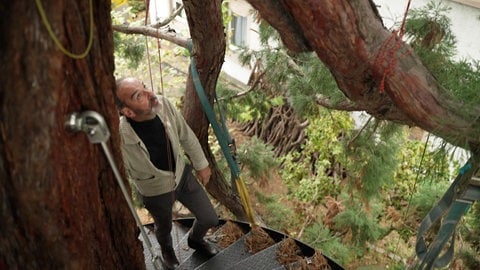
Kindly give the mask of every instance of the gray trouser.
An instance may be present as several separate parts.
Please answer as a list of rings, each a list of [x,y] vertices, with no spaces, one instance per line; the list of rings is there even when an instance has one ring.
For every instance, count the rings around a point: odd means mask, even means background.
[[[180,182],[175,191],[155,196],[142,196],[143,202],[145,207],[153,217],[155,225],[155,233],[159,243],[163,249],[172,247],[172,240],[171,236],[172,224],[172,211],[173,203],[177,200],[190,210],[191,213],[196,217],[191,230],[189,237],[197,241],[202,240],[209,228],[218,225],[218,218],[208,197],[204,190],[193,174],[191,165],[187,164],[184,171]]]

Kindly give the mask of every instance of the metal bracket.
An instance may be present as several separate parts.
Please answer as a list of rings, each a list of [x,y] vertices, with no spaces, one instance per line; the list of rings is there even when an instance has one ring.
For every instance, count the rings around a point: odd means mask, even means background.
[[[105,142],[109,139],[110,133],[105,121],[103,117],[98,113],[94,111],[85,111],[81,113],[75,112],[69,115],[65,123],[65,128],[70,131],[73,132],[83,131],[87,134],[88,138],[91,143],[100,143]]]

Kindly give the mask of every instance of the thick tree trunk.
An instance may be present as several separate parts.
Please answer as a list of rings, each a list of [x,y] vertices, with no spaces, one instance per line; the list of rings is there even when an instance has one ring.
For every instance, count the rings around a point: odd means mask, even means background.
[[[212,105],[217,82],[224,59],[226,43],[221,11],[221,0],[203,0],[199,1],[187,0],[183,0],[193,43],[193,54],[195,57],[196,67],[203,87]],[[185,96],[185,105],[183,111],[183,115],[198,137],[203,148],[207,155],[213,171],[212,177],[206,189],[219,201],[229,209],[238,219],[245,220],[246,218],[245,212],[240,202],[239,197],[233,195],[234,193],[229,185],[227,185],[224,177],[220,172],[217,166],[214,155],[211,152],[208,141],[208,120],[204,113],[198,113],[204,111],[199,100],[193,84],[191,75],[189,71]]]
[[[286,46],[293,51],[305,51],[312,48],[331,71],[341,91],[351,100],[379,119],[385,119],[409,125],[416,125],[441,137],[457,146],[478,148],[479,142],[480,122],[476,120],[480,114],[479,106],[465,111],[463,104],[455,103],[425,67],[409,46],[384,27],[373,3],[369,0],[329,0],[325,1],[303,0],[299,1],[287,0],[246,0],[260,12],[262,18],[268,21],[280,34]],[[384,85],[381,81],[385,75]],[[304,41],[303,45],[297,42]]]
[[[71,134],[64,129],[64,122],[70,113],[85,110],[94,110],[104,116],[112,134],[109,145],[116,160],[121,163],[119,148],[118,118],[113,101],[114,78],[113,47],[109,1],[93,1],[93,13],[95,25],[93,46],[85,59],[75,60],[62,53],[54,43],[41,19],[34,1],[5,1],[0,4],[0,98],[0,205],[0,269],[145,269],[141,244],[135,224],[100,146],[91,144],[84,133]],[[55,35],[66,49],[75,53],[84,52],[90,33],[89,1],[75,1],[53,0],[41,2]]]

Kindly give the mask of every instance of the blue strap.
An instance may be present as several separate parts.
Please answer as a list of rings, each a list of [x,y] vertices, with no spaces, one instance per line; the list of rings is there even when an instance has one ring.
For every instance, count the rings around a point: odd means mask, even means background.
[[[191,55],[191,64],[190,64],[193,83],[194,83],[196,91],[205,113],[210,123],[217,138],[222,151],[226,159],[232,173],[235,179],[239,177],[240,171],[238,164],[235,160],[230,150],[230,147],[233,143],[225,124],[222,125],[223,129],[218,122],[213,109],[209,102],[202,85],[196,68],[194,57],[192,53],[192,43],[189,39],[188,45],[188,49]]]

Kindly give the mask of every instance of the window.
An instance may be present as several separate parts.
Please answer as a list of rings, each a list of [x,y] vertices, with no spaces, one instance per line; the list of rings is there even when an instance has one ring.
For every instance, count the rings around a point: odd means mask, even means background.
[[[231,26],[232,32],[231,43],[237,46],[245,46],[246,44],[247,28],[247,18],[242,16],[234,15],[232,15]]]

